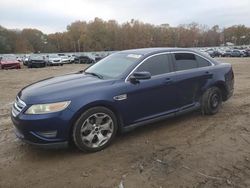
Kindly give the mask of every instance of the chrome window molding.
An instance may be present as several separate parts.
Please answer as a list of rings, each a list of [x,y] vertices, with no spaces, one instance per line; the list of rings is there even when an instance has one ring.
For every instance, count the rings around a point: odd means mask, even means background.
[[[125,80],[125,82],[128,82],[129,77],[130,77],[137,68],[143,63],[150,58],[155,56],[167,54],[170,54],[170,52],[160,52],[162,53],[157,53],[149,56],[139,63],[128,75]]]
[[[129,78],[137,68],[143,63],[150,58],[155,56],[167,54],[183,53],[189,53],[194,54],[204,59],[209,62],[211,66],[215,66],[216,65],[207,58],[195,52],[187,51],[172,51],[170,52],[162,52],[151,55],[146,58],[137,65],[128,75],[125,79],[125,83],[126,81],[127,83]],[[175,71],[171,72],[165,74],[169,74],[174,72],[178,72],[189,71],[193,69],[188,69],[186,70]],[[198,68],[193,68],[196,69],[201,69],[205,67],[196,67]],[[156,75],[152,77],[158,76],[160,75]]]

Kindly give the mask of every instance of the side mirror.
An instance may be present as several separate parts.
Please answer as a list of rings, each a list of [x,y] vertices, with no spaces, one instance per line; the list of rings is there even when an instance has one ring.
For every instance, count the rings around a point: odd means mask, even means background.
[[[130,77],[130,82],[133,83],[137,83],[140,81],[138,80],[143,80],[150,79],[151,78],[151,74],[148,72],[134,72]]]

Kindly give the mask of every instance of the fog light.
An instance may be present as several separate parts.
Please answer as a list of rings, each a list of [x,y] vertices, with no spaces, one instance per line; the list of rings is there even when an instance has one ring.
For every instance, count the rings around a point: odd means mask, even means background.
[[[45,131],[43,132],[37,132],[38,135],[46,138],[55,138],[57,135],[57,131]]]

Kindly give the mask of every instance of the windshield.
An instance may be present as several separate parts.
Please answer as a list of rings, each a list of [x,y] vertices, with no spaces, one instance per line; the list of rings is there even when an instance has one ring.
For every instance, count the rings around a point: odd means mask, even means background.
[[[56,54],[53,54],[49,55],[49,58],[60,58],[60,56]]]
[[[43,56],[30,56],[30,59],[35,60],[44,60]]]
[[[141,55],[133,54],[126,54],[118,53],[109,56],[101,60],[97,63],[85,70],[86,73],[93,73],[103,76],[101,77],[112,78],[118,78],[141,57]]]

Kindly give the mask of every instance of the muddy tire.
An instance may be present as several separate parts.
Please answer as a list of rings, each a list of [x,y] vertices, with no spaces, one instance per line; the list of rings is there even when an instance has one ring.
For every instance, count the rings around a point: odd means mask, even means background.
[[[213,115],[217,113],[221,107],[222,101],[222,97],[221,90],[219,88],[215,87],[210,87],[203,95],[201,101],[201,105],[202,113],[206,115]]]
[[[117,119],[114,113],[110,110],[104,107],[93,107],[84,112],[78,119],[74,125],[73,130],[73,140],[75,144],[80,150],[90,152],[94,152],[99,151],[103,149],[109,145],[113,140],[117,132],[118,125],[117,123]]]

